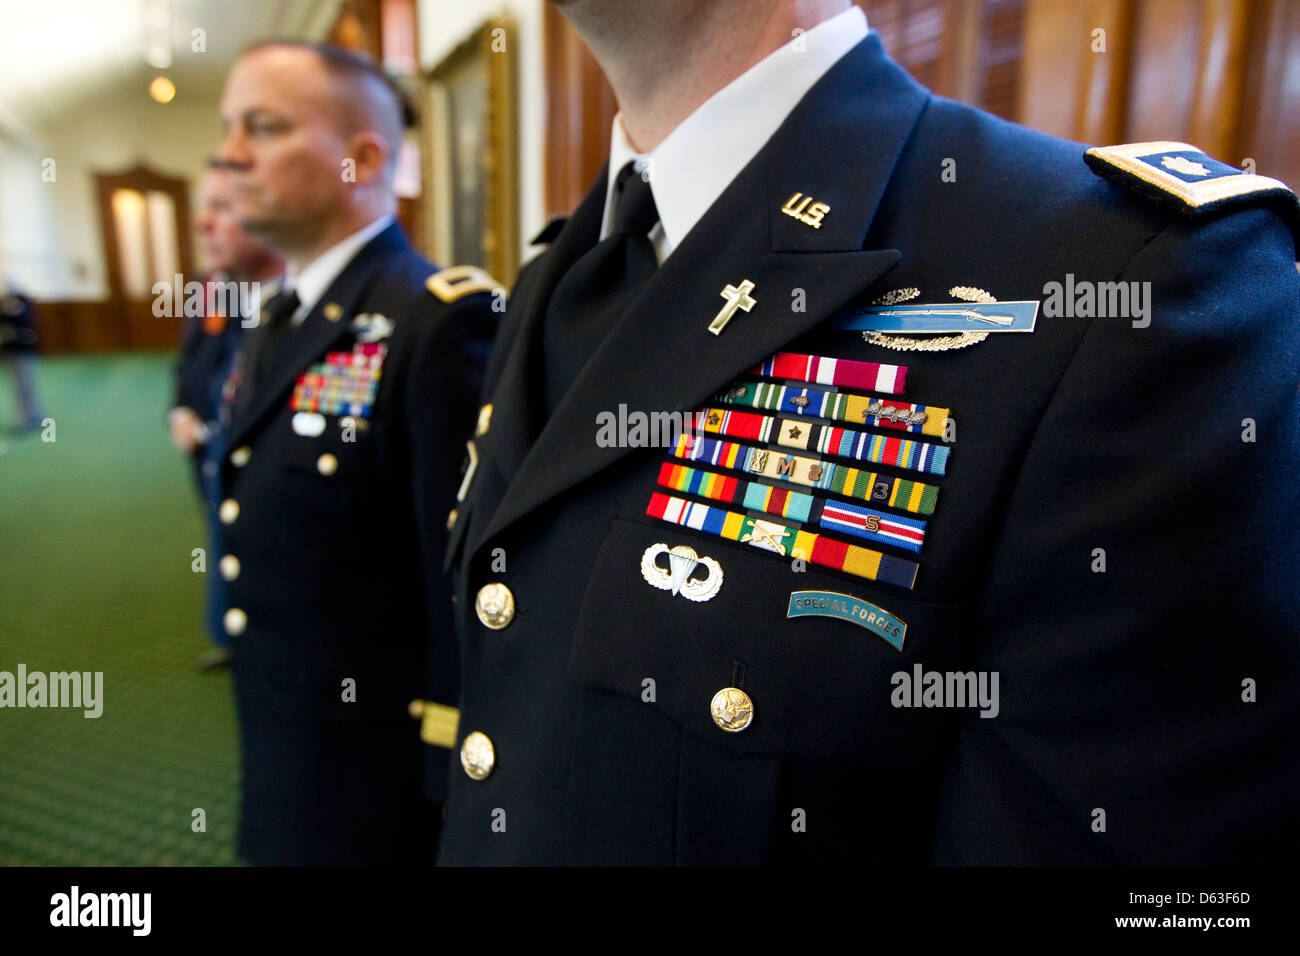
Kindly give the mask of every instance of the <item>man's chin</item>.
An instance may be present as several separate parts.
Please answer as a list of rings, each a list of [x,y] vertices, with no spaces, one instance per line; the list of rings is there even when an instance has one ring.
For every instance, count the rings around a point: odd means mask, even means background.
[[[239,216],[240,227],[243,232],[265,244],[271,244],[285,233],[285,225],[278,220],[268,217],[256,215],[245,216]]]

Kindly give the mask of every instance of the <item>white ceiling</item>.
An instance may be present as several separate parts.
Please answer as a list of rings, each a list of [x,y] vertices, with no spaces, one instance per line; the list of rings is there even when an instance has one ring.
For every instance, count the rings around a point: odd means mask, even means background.
[[[91,107],[109,91],[138,86],[143,93],[152,77],[162,72],[174,81],[180,94],[198,98],[216,98],[231,62],[250,43],[272,37],[321,39],[334,20],[341,0],[0,0],[0,124],[25,137],[75,109]],[[172,66],[161,70],[146,62],[146,52],[160,46],[171,55]],[[207,52],[191,52],[194,29],[203,29]]]

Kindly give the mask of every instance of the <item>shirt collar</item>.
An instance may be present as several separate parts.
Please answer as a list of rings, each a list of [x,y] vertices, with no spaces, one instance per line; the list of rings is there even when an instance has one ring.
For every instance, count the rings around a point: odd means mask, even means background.
[[[843,12],[819,24],[763,59],[703,103],[648,154],[636,153],[623,130],[620,113],[614,116],[601,239],[611,232],[614,213],[613,193],[617,174],[630,159],[648,163],[648,175],[662,227],[662,259],[674,249],[744,167],[750,162],[813,85],[844,55],[868,34],[866,15],[855,4]]]
[[[297,321],[309,314],[333,283],[366,244],[390,225],[395,219],[389,214],[381,217],[337,243],[306,266],[298,270],[292,263],[287,267],[283,287],[297,292],[300,303],[294,317]]]

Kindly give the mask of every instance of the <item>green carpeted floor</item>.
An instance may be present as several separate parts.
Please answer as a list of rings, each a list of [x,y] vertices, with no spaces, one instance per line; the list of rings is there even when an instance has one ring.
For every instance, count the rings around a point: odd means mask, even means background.
[[[160,354],[46,359],[40,381],[46,415],[55,419],[55,442],[44,442],[40,433],[15,436],[10,429],[17,417],[11,382],[0,373],[0,671],[103,671],[103,716],[88,720],[81,710],[0,708],[0,865],[161,865],[234,863],[234,831],[237,809],[238,751],[229,672],[197,673],[194,659],[209,646],[200,628],[205,576],[191,571],[192,549],[208,546],[190,471],[168,441],[163,418],[170,399],[171,358]],[[192,831],[194,809],[206,812],[206,832]]]

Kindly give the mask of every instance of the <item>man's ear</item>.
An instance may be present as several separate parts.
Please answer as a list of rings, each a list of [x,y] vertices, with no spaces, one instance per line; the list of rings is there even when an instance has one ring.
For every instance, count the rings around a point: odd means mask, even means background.
[[[356,134],[351,138],[347,157],[353,161],[354,167],[355,182],[369,185],[382,179],[384,175],[384,168],[388,160],[391,150],[386,138],[374,131],[363,131]]]

